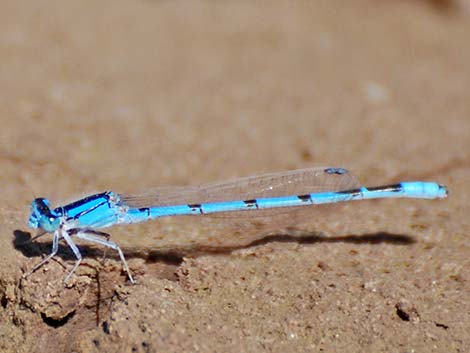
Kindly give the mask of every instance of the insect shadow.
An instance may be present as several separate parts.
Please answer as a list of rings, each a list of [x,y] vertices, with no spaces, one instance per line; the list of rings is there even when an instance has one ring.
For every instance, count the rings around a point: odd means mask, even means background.
[[[414,238],[408,235],[383,232],[370,233],[358,235],[329,236],[325,236],[318,233],[305,232],[295,235],[281,234],[273,235],[269,235],[244,245],[236,246],[183,246],[175,247],[170,250],[134,250],[130,248],[124,250],[126,258],[142,258],[151,263],[160,262],[175,265],[181,264],[184,256],[195,257],[208,254],[229,254],[234,251],[276,242],[305,244],[328,243],[374,244],[410,245],[416,242]],[[37,242],[31,241],[31,233],[19,230],[14,231],[13,247],[28,258],[50,254],[53,241]],[[85,244],[79,244],[80,251],[84,258],[88,257],[97,258],[103,255],[103,250],[98,247]],[[75,257],[66,244],[60,243],[57,256],[65,260],[75,260]],[[117,255],[112,251],[108,251],[107,255],[112,258],[119,259]]]

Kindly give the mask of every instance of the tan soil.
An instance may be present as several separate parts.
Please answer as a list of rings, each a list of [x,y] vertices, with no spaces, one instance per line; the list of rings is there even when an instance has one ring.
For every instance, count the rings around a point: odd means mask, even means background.
[[[421,352],[470,352],[469,260],[470,256],[469,188],[470,174],[470,3],[466,1],[194,1],[101,1],[59,2],[47,1],[2,1],[0,16],[0,262],[0,351],[5,352]],[[110,229],[113,239],[122,245],[138,284],[129,286],[116,255],[109,251],[104,262],[101,249],[82,244],[85,261],[66,289],[61,282],[74,261],[63,245],[57,258],[24,280],[21,276],[50,251],[51,237],[47,235],[31,245],[26,221],[32,197],[45,196],[56,205],[99,190],[131,191],[153,186],[198,183],[264,172],[323,165],[345,166],[355,172],[365,185],[387,184],[403,180],[434,180],[448,185],[452,193],[446,201],[400,200],[362,202],[313,214],[299,235],[271,237],[247,244],[223,244],[208,237],[204,224],[162,220],[143,225]]]

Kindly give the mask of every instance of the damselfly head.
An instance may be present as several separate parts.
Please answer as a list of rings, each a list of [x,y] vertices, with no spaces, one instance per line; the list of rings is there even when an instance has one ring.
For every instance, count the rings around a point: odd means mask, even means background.
[[[28,222],[29,228],[38,228],[43,230],[46,232],[53,232],[59,227],[60,221],[59,215],[55,212],[50,210],[49,205],[49,201],[44,198],[37,198],[33,200],[31,207],[31,213]]]

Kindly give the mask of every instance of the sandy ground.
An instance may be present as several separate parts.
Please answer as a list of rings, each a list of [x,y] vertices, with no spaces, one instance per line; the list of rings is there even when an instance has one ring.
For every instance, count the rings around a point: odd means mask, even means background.
[[[5,352],[377,352],[470,352],[470,224],[469,220],[470,142],[470,2],[464,1],[316,1],[294,2],[138,1],[22,2],[2,1],[0,16],[0,186],[0,351]],[[46,236],[31,244],[26,222],[32,198],[44,195],[56,206],[99,190],[133,191],[161,185],[192,184],[272,171],[327,165],[342,166],[354,171],[364,185],[380,185],[405,180],[432,180],[448,185],[452,193],[446,201],[398,200],[362,202],[316,212],[292,235],[281,234],[261,239],[231,237],[218,225],[189,220],[163,220],[139,226],[111,228],[112,239],[122,245],[138,284],[130,286],[116,256],[109,250],[104,261],[102,249],[82,244],[85,261],[66,288],[61,282],[74,262],[71,253],[62,245],[58,257],[24,280],[21,276],[51,250],[51,236]]]

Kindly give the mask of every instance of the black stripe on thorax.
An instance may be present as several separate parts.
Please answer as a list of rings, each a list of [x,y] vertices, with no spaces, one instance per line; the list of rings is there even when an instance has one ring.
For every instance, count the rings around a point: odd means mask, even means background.
[[[102,192],[104,193],[95,194],[84,198],[73,202],[62,207],[65,211],[76,208],[76,207],[102,197],[106,198],[107,201],[109,201],[109,196],[108,192]]]
[[[109,201],[110,197],[109,196],[109,192],[103,192],[103,193],[92,195],[90,196],[74,202],[63,207],[62,206],[63,213],[67,216],[69,210],[80,206],[96,199],[101,198],[105,198],[105,200],[97,204],[93,207],[86,209],[72,217],[67,217],[67,219],[72,219],[76,220],[85,215],[106,204],[110,207]]]

